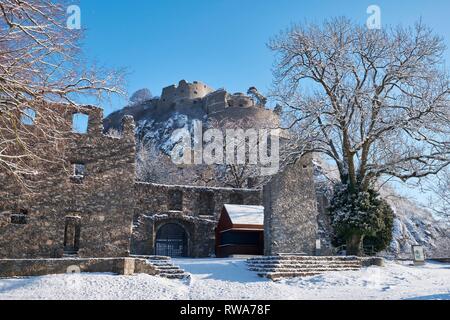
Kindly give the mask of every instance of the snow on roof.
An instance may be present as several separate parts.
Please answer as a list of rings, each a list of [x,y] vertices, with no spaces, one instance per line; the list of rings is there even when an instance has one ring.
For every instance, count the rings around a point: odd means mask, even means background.
[[[224,206],[233,224],[248,225],[264,225],[264,207],[260,206],[239,205],[235,205],[225,204]]]

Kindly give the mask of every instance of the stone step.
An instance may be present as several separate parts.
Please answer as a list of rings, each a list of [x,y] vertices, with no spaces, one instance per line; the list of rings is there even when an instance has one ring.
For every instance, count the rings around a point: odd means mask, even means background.
[[[267,278],[275,281],[276,280],[280,280],[286,278],[304,277],[308,277],[315,276],[322,274],[321,272],[297,272],[287,273],[281,272],[277,272],[275,273],[259,273],[258,275],[261,277]]]
[[[176,266],[172,265],[168,266],[156,266],[156,269],[163,271],[168,270],[180,270],[180,268]]]
[[[164,274],[184,274],[185,272],[184,270],[180,269],[174,269],[172,270],[161,270],[159,274],[161,275]]]
[[[312,269],[306,268],[302,269],[298,269],[276,268],[251,268],[250,271],[252,271],[260,273],[294,273],[299,272],[304,273],[302,272],[311,273],[315,273],[341,271],[357,271],[361,269],[359,268],[320,268]]]
[[[363,260],[357,257],[346,257],[336,256],[322,257],[295,255],[284,255],[280,256],[260,257],[251,258],[247,260],[247,264],[250,271],[257,272],[259,276],[268,278],[274,280],[285,278],[300,277],[313,276],[328,272],[339,271],[357,271],[361,269],[363,264]]]
[[[155,259],[149,258],[151,259],[147,259],[145,260],[151,261],[157,263],[172,263],[171,260],[159,259]]]
[[[342,269],[351,268],[356,269],[360,269],[362,265],[291,265],[281,265],[275,264],[275,265],[253,266],[249,266],[247,267],[251,270],[256,269],[297,269],[295,270],[301,269],[299,270],[306,269],[316,269],[327,268]]]
[[[302,261],[288,262],[290,263],[273,261],[268,261],[266,262],[248,262],[247,265],[250,266],[269,266],[276,265],[297,266],[317,266],[334,265],[338,265],[342,266],[347,265],[353,265],[362,266],[361,262],[354,261],[341,261],[319,262]]]
[[[160,266],[162,267],[169,266],[173,266],[173,264],[168,262],[157,262],[149,260],[146,260],[150,263],[156,266]]]
[[[135,258],[139,258],[148,260],[161,261],[170,261],[171,259],[170,257],[164,256],[155,256],[137,255],[131,255],[131,257]]]
[[[304,261],[319,262],[340,261],[360,261],[360,259],[356,257],[314,257],[294,256],[277,256],[273,257],[267,257],[253,258],[246,260],[249,262],[257,262],[278,261],[287,261],[285,262],[294,261]]]
[[[153,265],[158,272],[158,276],[170,279],[183,279],[190,278],[189,274],[179,267],[173,264],[171,258],[167,257],[159,256],[150,256],[146,258],[148,262]]]
[[[259,269],[289,269],[302,270],[309,269],[313,270],[320,269],[361,269],[361,265],[350,265],[342,266],[332,265],[322,266],[318,265],[312,266],[313,265],[307,266],[287,266],[276,264],[278,265],[262,266],[248,266],[249,271],[250,270]]]
[[[159,275],[162,277],[169,279],[186,279],[190,278],[190,275],[186,273],[182,274],[175,274]]]

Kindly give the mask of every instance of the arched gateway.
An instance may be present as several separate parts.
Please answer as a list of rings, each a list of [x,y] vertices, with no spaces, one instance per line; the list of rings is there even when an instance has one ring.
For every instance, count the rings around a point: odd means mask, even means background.
[[[188,257],[188,239],[187,234],[183,227],[177,224],[173,223],[169,223],[162,226],[158,231],[156,236],[155,247],[155,255],[174,257]]]

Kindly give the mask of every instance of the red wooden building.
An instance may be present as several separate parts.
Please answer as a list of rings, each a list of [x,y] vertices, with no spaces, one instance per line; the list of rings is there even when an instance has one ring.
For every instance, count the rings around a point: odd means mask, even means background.
[[[227,204],[223,207],[216,232],[216,255],[218,258],[227,257],[233,255],[263,255],[264,251],[264,207],[260,206],[236,205],[229,205]]]

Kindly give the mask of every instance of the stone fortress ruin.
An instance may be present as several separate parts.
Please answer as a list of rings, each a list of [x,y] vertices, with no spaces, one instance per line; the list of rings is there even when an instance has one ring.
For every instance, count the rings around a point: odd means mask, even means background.
[[[0,260],[0,268],[8,275],[42,274],[60,271],[56,266],[67,265],[67,259],[77,261],[85,266],[83,270],[112,270],[121,269],[121,273],[150,272],[138,258],[154,256],[191,257],[213,257],[217,246],[222,246],[231,254],[238,252],[251,241],[240,234],[246,225],[238,225],[236,229],[224,230],[228,243],[217,243],[216,230],[224,205],[249,206],[264,206],[264,241],[263,246],[265,255],[294,254],[317,255],[317,240],[319,241],[317,200],[314,187],[312,160],[306,156],[277,175],[262,189],[240,189],[170,185],[135,182],[135,156],[136,151],[135,128],[131,109],[127,114],[117,113],[123,117],[119,137],[113,137],[105,134],[102,109],[89,106],[77,107],[58,105],[54,109],[65,118],[65,143],[62,147],[63,161],[53,162],[44,161],[36,163],[38,174],[33,177],[33,193],[27,190],[12,177],[0,171]],[[155,108],[169,108],[181,103],[195,109],[197,104],[207,114],[226,112],[235,108],[247,109],[250,115],[258,110],[273,117],[277,116],[253,97],[242,94],[229,95],[224,89],[216,91],[199,82],[189,83],[181,81],[179,85],[165,88],[160,99],[154,100]],[[87,130],[82,133],[72,131],[73,117],[81,113],[89,117]],[[43,156],[53,148],[48,146],[44,137],[35,134],[36,151]],[[37,106],[32,124],[22,124],[31,128],[39,126],[41,111]],[[263,254],[263,252],[247,252],[253,254]]]

